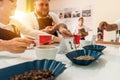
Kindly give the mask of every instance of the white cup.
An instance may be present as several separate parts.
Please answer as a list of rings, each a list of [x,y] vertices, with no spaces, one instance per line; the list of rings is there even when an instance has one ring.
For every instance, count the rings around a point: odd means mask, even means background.
[[[39,47],[35,47],[36,55],[38,59],[55,59],[58,49],[57,47],[53,46],[41,46]]]
[[[91,45],[93,43],[91,41],[81,40],[80,45],[80,47],[85,47],[83,46]]]

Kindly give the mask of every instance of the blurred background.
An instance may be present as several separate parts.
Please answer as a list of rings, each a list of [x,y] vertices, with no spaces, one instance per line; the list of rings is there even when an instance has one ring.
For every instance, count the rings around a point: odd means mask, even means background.
[[[80,8],[81,6],[88,5],[92,5],[92,22],[90,26],[90,27],[93,31],[93,34],[97,34],[97,29],[99,22],[104,21],[102,20],[109,22],[107,23],[112,23],[120,18],[120,11],[119,9],[118,11],[119,7],[120,0],[50,0],[50,10],[58,10],[66,8]],[[19,14],[19,18],[24,15],[24,13],[28,12],[33,11],[34,7],[33,9],[33,0],[16,0],[19,2],[17,2],[18,4],[16,14],[17,17]],[[108,36],[104,38],[106,38],[106,40],[109,39],[111,39],[115,37],[115,31],[110,31],[112,32],[105,32],[105,36]]]

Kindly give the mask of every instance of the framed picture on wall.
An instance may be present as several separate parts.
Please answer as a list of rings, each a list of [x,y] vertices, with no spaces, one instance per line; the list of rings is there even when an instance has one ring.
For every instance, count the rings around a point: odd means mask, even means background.
[[[91,15],[91,10],[82,10],[82,17],[90,17]]]
[[[75,18],[80,17],[80,11],[72,11],[72,17]]]

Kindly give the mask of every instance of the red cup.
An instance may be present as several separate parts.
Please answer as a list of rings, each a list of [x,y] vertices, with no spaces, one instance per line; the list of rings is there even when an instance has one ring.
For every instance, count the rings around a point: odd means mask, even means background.
[[[81,36],[79,35],[74,35],[74,44],[80,44],[80,42]]]
[[[50,45],[50,43],[52,40],[52,36],[50,35],[39,35],[39,44],[42,45]]]

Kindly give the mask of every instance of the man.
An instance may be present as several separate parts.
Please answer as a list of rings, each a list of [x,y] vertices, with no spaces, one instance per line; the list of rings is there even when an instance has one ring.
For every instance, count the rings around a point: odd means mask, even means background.
[[[27,39],[17,38],[13,38],[15,39],[7,40],[0,40],[0,51],[8,51],[14,53],[20,53],[24,52],[27,48],[27,46],[29,46],[32,42],[33,44],[33,40]]]
[[[33,37],[37,38],[39,34],[45,34],[50,35],[46,33],[41,31],[31,29],[27,27],[26,27],[23,25],[18,21],[10,17],[11,16],[13,15],[16,8],[16,0],[0,0],[0,39],[8,40],[12,39],[16,37],[20,37],[20,33],[27,35],[33,36]],[[54,36],[54,41],[56,42],[60,42],[61,40],[61,39]]]
[[[18,38],[13,39],[11,38],[18,37],[19,37],[19,34],[15,33],[14,34],[11,30],[10,32],[9,30],[13,29],[12,28],[8,28],[8,27],[9,26],[4,26],[9,23],[10,19],[9,17],[12,13],[13,15],[13,11],[16,7],[16,3],[15,5],[16,1],[12,0],[0,0],[0,51],[7,51],[15,53],[19,53],[24,52],[27,47],[28,46],[34,41],[30,39],[26,39]],[[5,29],[3,29],[4,27]],[[10,29],[8,30],[6,29],[8,29]],[[12,40],[9,40],[10,39]]]
[[[84,18],[82,17],[80,17],[78,21],[78,25],[75,29],[73,33],[76,34],[80,34],[81,36],[81,40],[85,40],[85,38],[88,34],[88,29],[84,24]]]
[[[31,27],[33,29],[37,30],[41,30],[50,34],[52,34],[56,36],[58,36],[58,31],[57,33],[58,28],[56,26],[59,22],[60,24],[60,21],[58,17],[58,16],[51,12],[49,12],[49,0],[35,0],[34,3],[34,12],[31,13],[25,16],[26,17],[22,19],[24,19],[23,22],[25,25]],[[68,35],[66,36],[71,36],[71,34],[67,34],[68,32],[68,30],[67,29],[63,29],[66,31],[62,31],[62,29],[60,33],[63,34]]]
[[[32,42],[33,44],[33,40],[31,39],[27,39],[17,38],[15,37],[20,37],[20,33],[30,35],[34,37],[38,37],[36,36],[40,34],[45,34],[47,33],[31,29],[25,27],[18,21],[12,18],[10,18],[11,14],[12,16],[16,8],[16,0],[0,0],[0,51],[7,51],[15,53],[19,53],[25,51],[28,45],[29,46]],[[61,40],[60,38],[54,37],[54,41],[55,41],[58,42],[56,41],[60,42]]]

